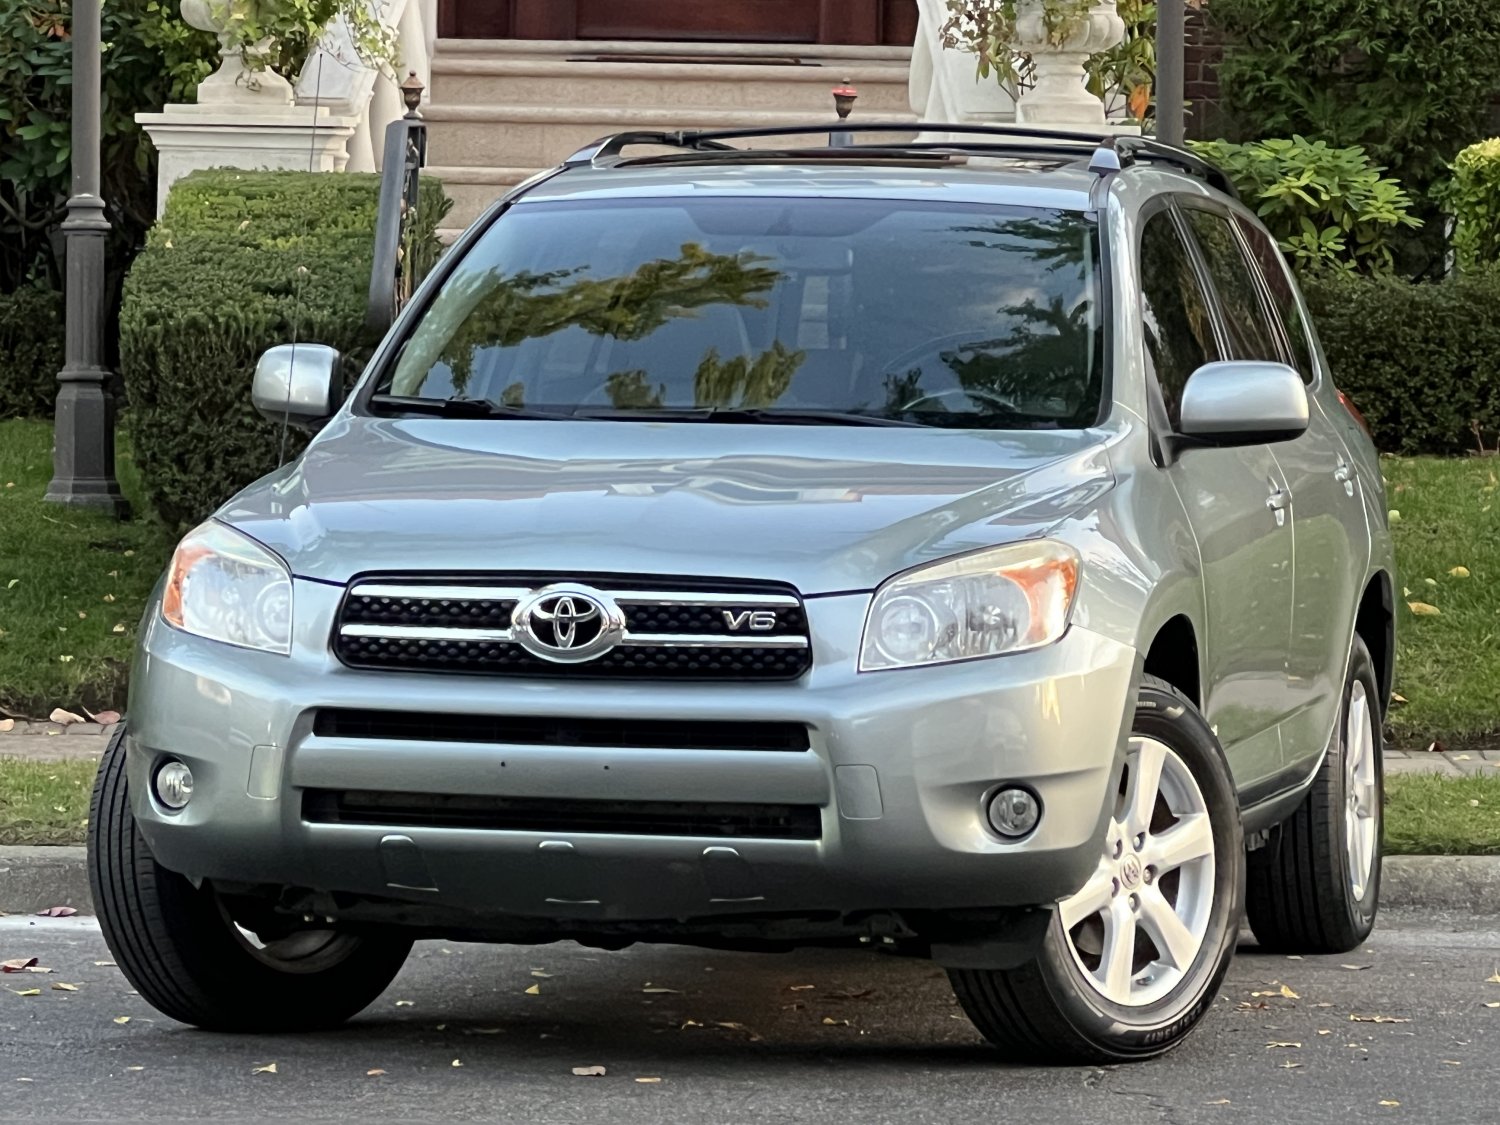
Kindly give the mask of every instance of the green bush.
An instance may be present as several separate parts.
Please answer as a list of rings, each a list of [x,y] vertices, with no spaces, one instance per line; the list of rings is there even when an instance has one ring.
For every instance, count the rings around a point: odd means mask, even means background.
[[[1305,278],[1303,284],[1336,384],[1364,414],[1379,447],[1387,452],[1448,454],[1495,449],[1500,431],[1500,271],[1487,271],[1437,283],[1418,284],[1391,277],[1363,278],[1320,275]]]
[[[50,416],[56,395],[58,373],[63,363],[64,319],[62,294],[38,283],[24,286],[12,293],[0,294],[0,418]]]
[[[1238,144],[1225,141],[1192,142],[1193,149],[1228,173],[1247,204],[1255,209],[1298,269],[1329,267],[1345,271],[1388,272],[1394,263],[1389,237],[1399,228],[1421,225],[1410,213],[1411,199],[1396,180],[1384,176],[1360,147],[1334,148],[1323,142],[1297,137]]]
[[[276,467],[281,446],[281,431],[254,412],[249,394],[255,363],[265,348],[296,339],[330,344],[349,355],[351,375],[369,354],[363,323],[370,280],[379,179],[375,175],[213,171],[196,173],[174,185],[165,211],[127,278],[121,317],[121,367],[130,404],[127,425],[150,504],[169,524],[180,525],[201,518],[240,488]],[[436,224],[448,207],[439,183],[426,178],[411,250],[414,260],[433,260]]]
[[[1224,46],[1218,71],[1223,109],[1229,114],[1235,141],[1298,134],[1326,140],[1336,146],[1360,145],[1419,198],[1447,176],[1447,163],[1486,128],[1490,103],[1500,83],[1500,5],[1464,0],[1210,0],[1203,9]]]
[[[1445,204],[1455,219],[1454,245],[1460,268],[1469,271],[1500,263],[1500,138],[1494,138],[1469,146],[1460,152],[1454,162],[1452,182],[1444,196]]]

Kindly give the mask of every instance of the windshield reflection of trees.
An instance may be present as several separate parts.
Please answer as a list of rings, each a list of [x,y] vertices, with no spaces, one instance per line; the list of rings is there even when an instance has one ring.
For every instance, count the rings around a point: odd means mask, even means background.
[[[1074,424],[1077,412],[1092,413],[1097,379],[1093,294],[1085,271],[1092,258],[1091,235],[1072,217],[1018,219],[1010,215],[989,224],[958,226],[926,236],[979,235],[962,243],[970,248],[998,252],[968,271],[954,270],[929,290],[914,284],[910,297],[933,307],[935,328],[949,307],[968,303],[943,292],[949,285],[1025,289],[1036,296],[995,308],[991,324],[975,324],[973,342],[950,343],[954,333],[934,337],[935,350],[920,363],[883,373],[871,401],[818,403],[831,408],[901,413],[909,404],[942,391],[976,392],[970,408],[983,412],[998,400],[1012,404],[1019,415],[1037,415],[1060,424]],[[594,338],[631,342],[644,340],[671,322],[692,318],[715,306],[766,309],[773,290],[789,276],[771,265],[773,258],[756,253],[719,254],[687,241],[676,256],[653,259],[620,276],[586,277],[586,267],[506,275],[496,268],[453,279],[428,318],[441,321],[445,309],[463,318],[451,332],[417,333],[395,379],[399,393],[412,393],[438,364],[448,367],[454,396],[466,395],[480,354],[488,349],[509,349],[577,327]],[[710,346],[692,373],[694,402],[700,407],[770,407],[785,395],[807,354],[778,340],[760,354],[724,356]],[[601,389],[615,409],[653,409],[668,404],[668,386],[642,367],[606,374]],[[525,406],[526,385],[513,381],[499,396],[506,405]],[[948,394],[941,411],[963,413],[957,393]],[[1021,260],[1036,264],[1041,270],[1015,270]],[[879,309],[862,309],[864,319],[878,318]]]

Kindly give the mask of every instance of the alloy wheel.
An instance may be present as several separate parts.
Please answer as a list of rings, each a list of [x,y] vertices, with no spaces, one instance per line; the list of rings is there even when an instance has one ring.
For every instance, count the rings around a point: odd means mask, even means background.
[[[1374,713],[1363,681],[1355,680],[1351,687],[1346,713],[1344,736],[1345,764],[1345,842],[1351,893],[1356,903],[1363,899],[1371,878],[1380,823],[1375,758]]]

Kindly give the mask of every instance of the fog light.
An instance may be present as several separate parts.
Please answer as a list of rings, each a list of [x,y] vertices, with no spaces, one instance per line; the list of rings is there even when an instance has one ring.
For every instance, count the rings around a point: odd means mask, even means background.
[[[165,763],[158,769],[155,778],[155,787],[157,795],[162,804],[168,808],[176,810],[185,807],[191,798],[193,791],[193,776],[188,766],[180,761],[173,760]]]
[[[1003,789],[994,794],[989,803],[987,813],[990,826],[1001,836],[1014,839],[1027,835],[1035,829],[1040,817],[1040,803],[1029,790],[1014,787]]]

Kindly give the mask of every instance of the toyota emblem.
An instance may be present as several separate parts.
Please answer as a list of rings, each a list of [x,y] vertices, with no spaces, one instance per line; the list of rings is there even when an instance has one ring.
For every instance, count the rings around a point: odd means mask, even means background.
[[[598,658],[619,644],[625,633],[625,618],[617,603],[603,592],[579,584],[563,583],[548,586],[531,592],[519,601],[512,614],[512,635],[519,645],[534,656],[556,663],[580,663]]]

